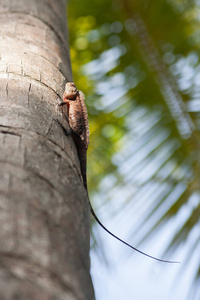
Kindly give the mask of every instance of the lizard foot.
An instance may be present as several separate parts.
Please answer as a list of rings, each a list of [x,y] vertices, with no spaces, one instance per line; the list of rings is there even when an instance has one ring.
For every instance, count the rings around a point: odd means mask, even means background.
[[[62,100],[58,98],[57,97],[57,102],[58,106],[62,106],[67,104],[67,102]]]

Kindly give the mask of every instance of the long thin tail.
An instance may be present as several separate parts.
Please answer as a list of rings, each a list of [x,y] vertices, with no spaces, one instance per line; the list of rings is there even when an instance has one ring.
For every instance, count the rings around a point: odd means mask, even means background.
[[[163,260],[147,254],[136,248],[132,246],[115,235],[106,228],[101,222],[96,215],[92,207],[90,202],[89,201],[91,212],[94,218],[97,222],[105,231],[118,240],[129,247],[138,252],[148,257],[161,262],[166,263],[172,263],[170,264],[177,263],[181,263],[178,261],[173,261]]]

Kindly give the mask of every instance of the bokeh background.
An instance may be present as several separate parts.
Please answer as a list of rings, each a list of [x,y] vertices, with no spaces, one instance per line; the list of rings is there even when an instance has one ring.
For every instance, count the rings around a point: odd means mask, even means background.
[[[88,151],[88,182],[90,197],[95,211],[101,221],[114,233],[141,250],[157,257],[172,260],[180,260],[181,264],[172,265],[156,262],[128,248],[112,238],[97,224],[93,223],[92,233],[91,270],[97,300],[127,300],[131,299],[144,300],[200,300],[200,111],[200,0],[81,0],[68,0],[68,21],[70,36],[71,59],[74,79],[79,89],[84,91],[89,114],[90,132],[90,145]]]

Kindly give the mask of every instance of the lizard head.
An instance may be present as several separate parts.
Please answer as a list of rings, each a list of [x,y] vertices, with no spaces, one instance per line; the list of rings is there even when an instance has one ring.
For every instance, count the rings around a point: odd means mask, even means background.
[[[77,95],[78,91],[75,84],[72,82],[67,82],[65,86],[65,93],[64,93],[66,98],[69,99],[75,99]]]

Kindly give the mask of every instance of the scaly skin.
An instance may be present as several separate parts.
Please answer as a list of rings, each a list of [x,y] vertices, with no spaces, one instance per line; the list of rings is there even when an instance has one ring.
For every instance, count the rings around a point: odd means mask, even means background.
[[[83,93],[77,89],[73,82],[68,82],[65,87],[65,91],[63,97],[63,101],[58,104],[62,105],[66,104],[68,108],[68,115],[69,125],[72,130],[72,134],[76,145],[79,157],[81,169],[81,173],[83,178],[83,182],[87,191],[86,163],[87,165],[87,150],[89,143],[89,129],[87,109],[85,103],[85,98]]]
[[[63,101],[59,102],[59,105],[67,105],[68,109],[68,115],[69,125],[72,131],[73,138],[75,142],[77,149],[80,161],[81,169],[81,173],[83,178],[83,182],[87,192],[86,162],[87,152],[89,141],[89,130],[87,110],[84,99],[85,99],[84,94],[80,91],[78,91],[74,83],[68,82],[65,87],[65,91],[63,97]],[[127,243],[115,235],[106,228],[101,222],[96,215],[92,207],[88,196],[89,203],[92,215],[98,223],[105,231],[118,240],[127,246],[140,253],[155,260],[162,262],[169,263],[179,263],[175,261],[169,261],[160,259],[147,254],[141,251]]]
[[[89,131],[88,118],[87,109],[85,103],[85,99],[84,94],[80,91],[78,91],[74,83],[68,82],[65,87],[65,91],[63,97],[63,102],[67,104],[68,108],[68,112],[69,124],[74,134],[80,137],[83,142],[84,145],[86,150],[87,150],[89,142]]]

